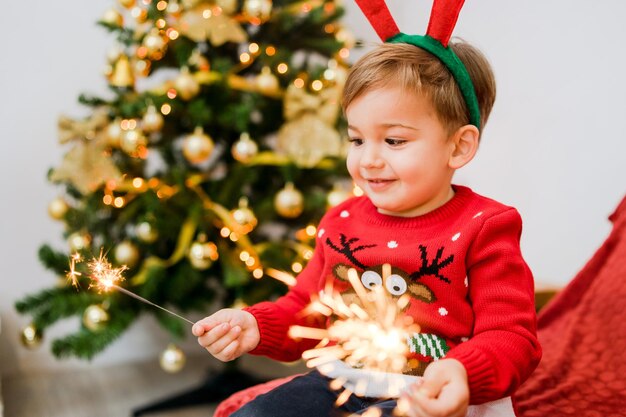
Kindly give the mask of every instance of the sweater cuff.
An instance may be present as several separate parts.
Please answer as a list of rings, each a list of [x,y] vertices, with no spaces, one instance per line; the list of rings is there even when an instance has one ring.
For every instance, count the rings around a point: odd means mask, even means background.
[[[470,404],[481,404],[485,402],[491,401],[499,398],[500,394],[497,389],[493,389],[497,386],[497,378],[494,366],[486,355],[482,352],[478,350],[460,349],[456,352],[454,349],[445,356],[445,359],[455,359],[462,363],[466,370],[468,378],[468,383],[470,391]]]
[[[243,310],[252,314],[256,319],[260,335],[260,340],[258,345],[248,353],[255,355],[260,355],[274,357],[279,350],[287,336],[287,326],[284,324],[289,321],[284,318],[280,317],[273,303],[267,302],[262,302],[252,306],[243,308]]]

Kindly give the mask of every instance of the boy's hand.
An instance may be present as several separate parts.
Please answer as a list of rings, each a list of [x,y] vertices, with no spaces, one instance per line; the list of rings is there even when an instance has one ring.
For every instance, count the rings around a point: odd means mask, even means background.
[[[212,355],[218,359],[225,362],[233,360],[255,348],[258,344],[260,340],[260,334],[256,320],[252,314],[246,311],[235,309],[222,309],[210,316],[196,322],[192,328],[192,332],[198,339],[198,343],[202,346]]]
[[[399,402],[399,408],[410,417],[462,417],[466,415],[469,403],[469,389],[466,370],[460,362],[454,359],[442,359],[430,364],[426,369],[421,383],[412,385],[408,391],[404,393]]]

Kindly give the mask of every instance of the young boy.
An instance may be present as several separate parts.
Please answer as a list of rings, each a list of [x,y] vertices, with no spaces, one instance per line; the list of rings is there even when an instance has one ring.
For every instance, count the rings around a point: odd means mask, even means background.
[[[438,57],[411,44],[386,43],[367,54],[354,65],[347,80],[343,102],[351,142],[347,159],[348,170],[356,184],[365,192],[365,196],[353,198],[330,210],[319,224],[315,254],[288,294],[274,302],[265,302],[240,310],[224,309],[194,324],[193,331],[200,344],[219,360],[228,361],[248,352],[286,361],[297,360],[310,343],[290,339],[286,334],[291,325],[299,324],[299,312],[310,303],[311,297],[322,289],[328,279],[334,279],[336,288],[347,288],[344,270],[355,267],[366,289],[380,284],[395,297],[408,293],[412,298],[404,313],[413,317],[423,333],[407,341],[422,365],[407,373],[421,375],[404,395],[403,410],[412,416],[514,415],[509,397],[536,367],[541,355],[536,336],[532,275],[520,252],[521,218],[516,210],[451,183],[455,171],[474,159],[481,133],[476,125],[484,126],[495,99],[495,82],[489,64],[481,53],[465,42],[450,45],[465,66],[473,83],[480,113],[480,123],[470,124],[471,116],[457,83]],[[328,386],[329,378],[314,370],[254,399],[233,416],[291,416],[298,417],[361,414],[373,406],[390,416],[398,400],[389,397],[373,382],[361,396],[354,395],[339,409],[333,405],[339,393]],[[354,386],[351,375],[362,370],[346,369],[343,385]],[[393,274],[382,277],[379,266],[391,263]]]

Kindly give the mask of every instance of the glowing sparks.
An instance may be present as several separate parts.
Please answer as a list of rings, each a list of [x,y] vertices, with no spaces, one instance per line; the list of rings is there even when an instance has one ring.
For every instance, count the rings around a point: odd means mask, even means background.
[[[325,329],[297,326],[292,326],[289,331],[290,337],[320,340],[316,348],[304,352],[302,356],[310,367],[320,367],[321,372],[325,366],[332,367],[335,360],[340,360],[354,368],[391,373],[402,373],[407,365],[407,358],[410,352],[407,342],[410,335],[419,331],[419,327],[409,317],[402,314],[402,310],[407,306],[409,299],[408,295],[395,299],[380,285],[368,291],[362,284],[355,269],[351,269],[347,274],[356,296],[351,304],[346,304],[344,297],[329,287],[319,293],[319,297],[308,306],[304,313],[319,313],[331,319],[331,324]],[[365,391],[367,382],[356,385],[355,391]],[[391,266],[383,265],[383,275],[391,275]],[[334,380],[332,386],[343,385],[342,381]],[[340,395],[338,402],[346,395],[347,390]]]
[[[108,261],[102,249],[98,258],[93,258],[86,264],[90,274],[84,275],[91,279],[90,288],[94,287],[98,289],[98,292],[105,292],[114,289],[147,304],[160,309],[189,323],[194,325],[194,322],[144,298],[116,284],[125,280],[123,274],[129,268],[125,265],[116,268]],[[79,277],[83,276],[82,272],[77,271],[77,266],[83,259],[79,253],[73,253],[70,258],[70,269],[66,275],[73,285],[77,287]]]

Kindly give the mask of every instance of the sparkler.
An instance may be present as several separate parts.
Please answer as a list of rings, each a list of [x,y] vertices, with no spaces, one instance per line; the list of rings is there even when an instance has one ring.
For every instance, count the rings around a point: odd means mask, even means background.
[[[317,367],[323,373],[331,374],[339,359],[351,367],[400,375],[406,366],[409,350],[407,340],[411,334],[419,332],[419,326],[413,322],[411,318],[402,314],[403,309],[408,305],[409,296],[405,294],[398,299],[393,299],[382,286],[378,286],[369,291],[365,289],[355,269],[349,269],[348,278],[360,302],[347,304],[339,293],[333,291],[329,285],[307,308],[304,312],[316,312],[334,319],[327,329],[298,326],[292,326],[289,331],[290,337],[320,340],[316,348],[305,351],[302,356],[307,362],[307,367]],[[392,378],[388,389],[390,396],[398,395],[402,387],[402,380]],[[337,406],[343,404],[353,392],[345,388],[336,401]],[[365,378],[355,384],[355,393],[366,392],[368,382]],[[340,377],[331,380],[331,388],[340,389],[347,380]],[[391,266],[386,263],[383,267],[383,282],[391,273]]]
[[[194,322],[176,313],[146,299],[116,284],[124,280],[123,272],[129,268],[125,265],[115,268],[108,261],[102,250],[98,258],[94,258],[86,264],[91,274],[87,276],[93,281],[88,288],[96,287],[99,292],[107,292],[112,289],[117,290],[127,295],[147,304],[160,309],[193,325]],[[71,255],[70,260],[70,269],[66,275],[74,287],[78,286],[78,278],[83,274],[76,270],[78,264],[83,261],[80,254],[76,253]]]

